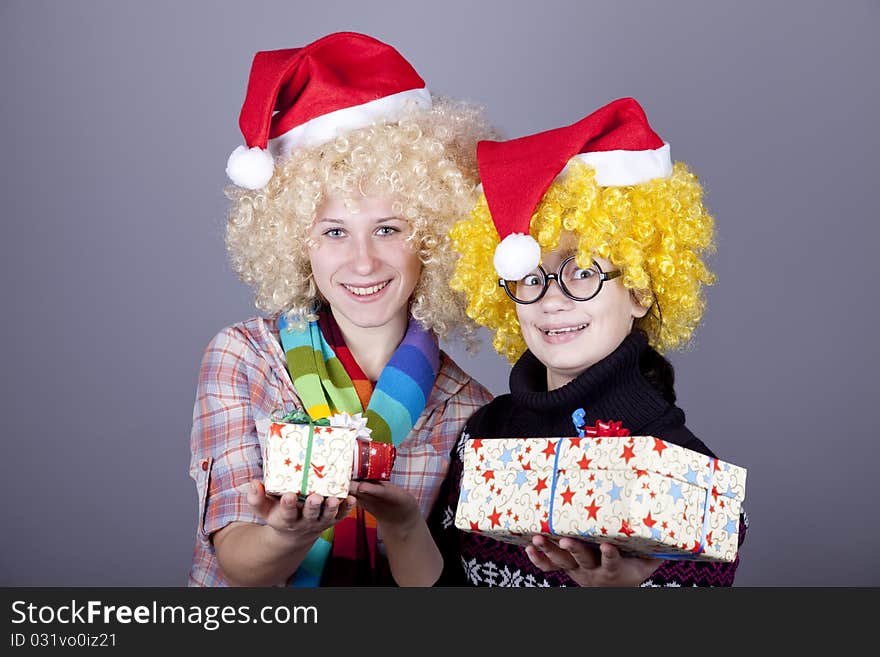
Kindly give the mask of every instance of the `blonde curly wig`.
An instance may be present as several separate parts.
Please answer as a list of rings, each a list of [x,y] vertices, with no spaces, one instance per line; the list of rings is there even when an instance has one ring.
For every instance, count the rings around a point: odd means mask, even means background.
[[[300,150],[276,164],[275,172],[267,187],[254,191],[230,185],[226,190],[230,203],[225,240],[233,269],[242,281],[254,288],[257,308],[273,317],[285,312],[292,322],[300,324],[311,318],[319,300],[309,264],[309,233],[319,206],[327,195],[342,198],[355,205],[360,196],[390,198],[396,216],[406,219],[412,228],[411,238],[417,241],[423,269],[411,299],[411,314],[439,337],[458,332],[472,345],[475,327],[464,311],[464,296],[448,287],[455,259],[447,233],[454,220],[467,214],[475,203],[478,175],[475,154],[477,140],[497,137],[484,118],[482,108],[466,103],[438,97],[429,111],[412,107],[399,122],[374,125],[350,132],[323,146]]]
[[[715,278],[704,262],[701,255],[714,251],[714,221],[702,203],[702,189],[697,179],[683,163],[675,163],[671,177],[626,187],[602,187],[596,184],[592,167],[575,161],[565,176],[555,181],[547,191],[532,218],[530,232],[544,251],[556,249],[563,231],[569,231],[577,237],[577,263],[588,267],[594,255],[609,260],[623,272],[622,282],[650,312],[635,321],[634,327],[645,331],[652,346],[662,352],[686,346],[702,316],[705,304],[701,286],[714,283]],[[493,345],[497,352],[514,363],[526,349],[513,302],[497,284],[498,278],[493,266],[493,253],[500,240],[483,195],[467,219],[457,222],[449,232],[454,248],[460,255],[450,285],[467,296],[467,315],[494,332]]]

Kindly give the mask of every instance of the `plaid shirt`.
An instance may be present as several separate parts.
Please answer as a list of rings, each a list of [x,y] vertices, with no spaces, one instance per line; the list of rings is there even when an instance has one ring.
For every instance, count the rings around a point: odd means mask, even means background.
[[[290,378],[276,328],[271,320],[256,317],[224,329],[207,346],[200,369],[191,436],[190,476],[195,480],[198,499],[198,519],[193,559],[188,579],[188,586],[226,586],[210,536],[234,521],[264,524],[246,502],[249,481],[262,478],[262,453],[261,448],[272,413],[300,408],[301,404]],[[488,391],[459,368],[445,353],[441,352],[439,370],[426,406],[409,435],[398,448],[391,481],[407,490],[417,499],[423,516],[427,517],[436,499],[449,465],[451,450],[469,415],[492,399]]]

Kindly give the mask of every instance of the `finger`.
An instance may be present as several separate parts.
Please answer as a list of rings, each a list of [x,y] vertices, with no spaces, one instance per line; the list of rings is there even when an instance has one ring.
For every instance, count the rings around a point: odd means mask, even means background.
[[[296,493],[286,493],[279,498],[280,505],[286,509],[293,509],[303,506],[300,502],[299,497]]]
[[[618,571],[622,565],[623,559],[617,547],[609,543],[603,543],[600,543],[601,559],[601,566],[609,571],[613,573]]]
[[[358,501],[353,496],[349,495],[346,499],[342,501],[337,510],[336,516],[336,520],[339,521],[348,516],[352,511]]]
[[[294,493],[284,493],[277,501],[273,501],[273,505],[267,518],[267,522],[277,529],[286,530],[290,530],[293,526],[301,517],[300,505],[298,501],[298,496]]]
[[[559,540],[559,547],[568,551],[575,560],[579,567],[590,569],[597,568],[600,564],[601,553],[596,545],[588,542],[566,537]]]
[[[321,511],[321,520],[327,520],[331,519],[336,516],[341,500],[336,497],[327,497],[324,502]]]
[[[262,519],[266,519],[270,512],[272,507],[272,500],[266,496],[263,484],[257,480],[252,480],[249,485],[247,495],[247,501],[257,515]]]
[[[542,552],[535,545],[527,545],[525,548],[525,552],[530,560],[536,567],[545,572],[558,570],[557,566]]]
[[[313,493],[307,497],[302,507],[302,517],[307,520],[316,521],[320,517],[323,500],[323,496]]]
[[[544,556],[554,564],[556,570],[570,570],[578,568],[578,563],[567,550],[561,548],[545,537],[540,535],[535,535],[532,539],[533,546],[537,547],[542,551]]]
[[[381,484],[365,481],[359,481],[356,490],[351,493],[359,497],[368,496],[380,496],[384,492],[384,488]]]

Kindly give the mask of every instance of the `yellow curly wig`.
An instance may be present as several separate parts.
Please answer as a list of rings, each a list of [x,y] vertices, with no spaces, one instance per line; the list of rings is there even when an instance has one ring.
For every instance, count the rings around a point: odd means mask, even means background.
[[[299,150],[276,164],[275,172],[267,187],[253,191],[231,185],[225,191],[231,202],[226,229],[226,243],[232,267],[241,280],[254,288],[257,308],[274,317],[285,312],[294,324],[312,318],[319,295],[312,278],[308,252],[310,229],[322,200],[329,195],[346,199],[350,206],[363,196],[390,198],[396,215],[409,221],[413,231],[411,238],[417,241],[423,270],[411,300],[411,314],[441,338],[458,330],[470,345],[476,327],[466,315],[464,297],[447,286],[454,267],[455,255],[449,245],[448,230],[455,219],[466,215],[475,203],[478,175],[475,155],[476,141],[497,136],[484,119],[482,108],[466,103],[438,97],[430,110],[412,108],[398,123],[378,124],[352,131],[323,146]]]
[[[714,251],[714,220],[702,204],[702,189],[695,175],[682,163],[675,163],[671,177],[626,187],[601,187],[595,183],[593,168],[577,161],[570,166],[565,176],[553,182],[532,217],[530,232],[545,252],[556,248],[563,230],[572,232],[577,238],[577,259],[579,266],[588,266],[595,255],[609,260],[623,272],[622,281],[643,306],[653,309],[633,324],[647,333],[651,345],[662,352],[683,347],[690,339],[703,314],[705,303],[701,287],[715,282],[701,255]],[[514,363],[526,349],[513,303],[497,283],[498,277],[493,265],[493,253],[500,240],[483,195],[467,219],[458,221],[449,232],[454,248],[460,254],[450,285],[467,296],[467,315],[493,332],[494,350]]]

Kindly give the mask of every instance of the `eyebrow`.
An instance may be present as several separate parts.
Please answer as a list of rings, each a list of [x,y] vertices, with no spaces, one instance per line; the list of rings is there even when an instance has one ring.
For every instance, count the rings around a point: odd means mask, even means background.
[[[394,216],[389,217],[379,218],[375,219],[374,224],[384,223],[394,221],[406,222],[406,220],[402,218]],[[345,220],[337,218],[329,217],[325,217],[320,219],[315,223],[324,223],[341,224],[345,224]]]

